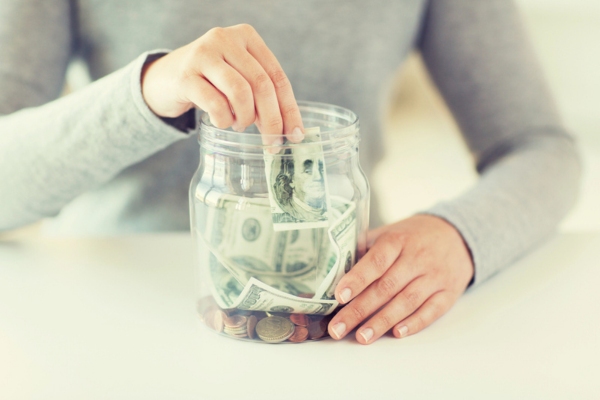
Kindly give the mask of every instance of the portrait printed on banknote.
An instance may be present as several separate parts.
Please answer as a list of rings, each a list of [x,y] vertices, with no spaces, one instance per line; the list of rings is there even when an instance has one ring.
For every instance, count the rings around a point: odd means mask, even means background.
[[[275,231],[325,227],[329,226],[329,198],[327,189],[325,165],[322,147],[319,142],[320,138],[317,131],[306,130],[307,136],[301,144],[289,144],[285,151],[274,155],[265,155],[266,176],[268,185],[273,223]]]

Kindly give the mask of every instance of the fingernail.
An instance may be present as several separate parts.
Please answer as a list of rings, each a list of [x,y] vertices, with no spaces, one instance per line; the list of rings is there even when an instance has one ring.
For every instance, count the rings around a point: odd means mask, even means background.
[[[350,289],[348,288],[344,288],[340,293],[340,298],[341,302],[345,304],[346,303],[349,301],[352,295],[352,293]]]
[[[344,334],[346,330],[346,326],[345,323],[341,322],[339,323],[338,323],[332,327],[332,330],[335,335],[337,339],[340,339],[343,334]]]
[[[373,336],[373,331],[371,328],[367,328],[359,332],[361,336],[362,336],[366,343],[368,343]]]
[[[408,327],[406,326],[401,326],[403,327],[399,327],[398,330],[399,333],[401,338],[407,335],[408,331]]]
[[[295,127],[297,128],[294,128],[290,135],[290,139],[295,142],[300,142],[304,139],[304,135],[302,131],[299,127]]]

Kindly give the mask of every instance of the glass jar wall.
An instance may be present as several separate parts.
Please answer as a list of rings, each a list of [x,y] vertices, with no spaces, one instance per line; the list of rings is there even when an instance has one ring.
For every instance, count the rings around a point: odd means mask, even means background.
[[[228,337],[267,343],[296,342],[319,339],[327,336],[327,325],[339,306],[334,297],[334,289],[339,280],[366,251],[366,234],[368,226],[369,186],[358,162],[359,125],[357,116],[347,109],[322,103],[298,102],[307,136],[298,145],[285,140],[281,146],[266,146],[254,125],[242,133],[217,128],[210,123],[208,114],[204,114],[200,126],[200,165],[190,185],[191,228],[197,250],[198,312],[201,320],[209,328]]]

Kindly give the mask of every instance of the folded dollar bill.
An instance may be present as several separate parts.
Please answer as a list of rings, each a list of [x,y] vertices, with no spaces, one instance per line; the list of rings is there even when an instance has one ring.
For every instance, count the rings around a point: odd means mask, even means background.
[[[273,224],[276,231],[291,230],[325,227],[329,226],[329,199],[326,172],[322,146],[320,142],[320,127],[305,129],[305,138],[302,142],[297,144],[286,141],[284,145],[284,150],[277,154],[271,154],[265,151],[265,169]]]

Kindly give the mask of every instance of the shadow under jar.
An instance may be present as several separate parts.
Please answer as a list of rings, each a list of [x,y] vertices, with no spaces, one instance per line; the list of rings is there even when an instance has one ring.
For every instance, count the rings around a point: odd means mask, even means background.
[[[368,227],[369,185],[360,167],[358,154],[359,124],[356,114],[349,110],[333,105],[311,102],[298,102],[306,132],[305,139],[296,145],[284,139],[282,146],[264,145],[260,134],[253,125],[241,133],[213,126],[206,112],[201,121],[199,134],[200,163],[190,185],[190,204],[191,228],[197,251],[197,271],[198,311],[201,321],[212,330],[232,338],[266,343],[301,342],[327,337],[327,325],[339,308],[334,296],[335,285],[366,251],[366,235]]]

